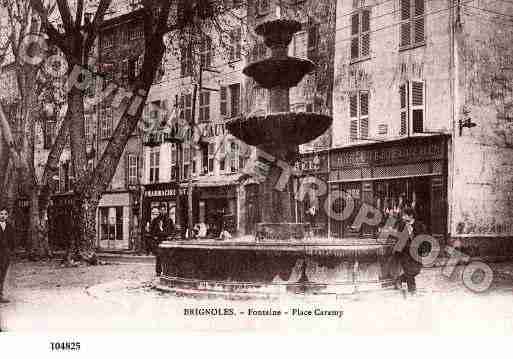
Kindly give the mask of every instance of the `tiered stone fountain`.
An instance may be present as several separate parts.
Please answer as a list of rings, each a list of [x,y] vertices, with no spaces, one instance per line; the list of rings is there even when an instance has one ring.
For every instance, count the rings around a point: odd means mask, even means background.
[[[291,206],[292,200],[291,185],[276,191],[276,177],[272,176],[260,184],[262,223],[257,224],[257,234],[249,241],[245,238],[234,238],[228,241],[203,240],[170,242],[164,242],[161,246],[163,258],[163,272],[160,283],[168,289],[182,293],[239,297],[267,296],[290,292],[324,294],[345,293],[368,288],[381,288],[392,281],[388,264],[392,254],[391,245],[385,245],[374,242],[363,243],[344,240],[313,240],[305,237],[306,224],[294,223]],[[291,164],[298,158],[298,145],[311,141],[325,132],[332,123],[332,118],[323,114],[290,112],[289,89],[299,83],[304,76],[316,67],[310,60],[287,56],[287,49],[294,33],[300,30],[300,23],[293,20],[279,19],[263,23],[255,28],[256,33],[264,37],[265,44],[271,49],[272,54],[270,58],[249,64],[242,72],[270,91],[270,113],[260,116],[240,117],[227,123],[227,128],[233,135],[284,162]]]

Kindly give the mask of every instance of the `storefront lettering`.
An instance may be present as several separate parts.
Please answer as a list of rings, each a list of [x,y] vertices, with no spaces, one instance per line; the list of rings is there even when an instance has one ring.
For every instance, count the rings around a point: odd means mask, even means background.
[[[407,161],[416,162],[416,161],[436,158],[440,158],[443,153],[441,143],[434,143],[430,144],[426,144],[413,146],[385,148],[373,150],[361,150],[346,152],[335,155],[334,168],[360,166],[364,164],[388,163],[390,162]]]
[[[161,189],[159,190],[149,190],[145,191],[145,196],[148,197],[157,197],[172,196],[176,196],[176,189]]]

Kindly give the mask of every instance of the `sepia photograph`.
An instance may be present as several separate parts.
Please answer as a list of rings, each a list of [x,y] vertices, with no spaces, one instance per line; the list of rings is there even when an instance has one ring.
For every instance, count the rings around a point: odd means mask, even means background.
[[[72,334],[93,332],[237,333],[285,335],[299,333],[346,335],[513,335],[513,264],[513,0],[0,0],[0,346],[13,335],[24,333],[67,333],[47,342],[47,352],[79,352],[85,345]]]

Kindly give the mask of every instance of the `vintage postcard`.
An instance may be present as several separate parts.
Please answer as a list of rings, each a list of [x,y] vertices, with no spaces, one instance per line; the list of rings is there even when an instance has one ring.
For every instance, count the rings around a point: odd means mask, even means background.
[[[3,0],[0,6],[0,344],[9,334],[25,332],[140,331],[187,333],[297,333],[383,335],[406,333],[426,335],[513,334],[513,182],[513,1],[500,0]],[[71,336],[50,342],[50,352],[81,351],[81,342]]]

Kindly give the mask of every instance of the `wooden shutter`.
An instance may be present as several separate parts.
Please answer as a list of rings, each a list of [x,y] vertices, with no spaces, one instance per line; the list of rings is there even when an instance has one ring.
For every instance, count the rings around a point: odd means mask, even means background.
[[[124,169],[125,177],[125,188],[128,188],[129,184],[130,184],[129,177],[130,166],[129,159],[130,154],[129,153],[125,153],[124,156]]]
[[[415,5],[414,14],[415,18],[414,23],[414,43],[420,43],[424,41],[425,32],[424,31],[424,21],[425,23],[424,14],[424,0],[415,0]]]
[[[360,28],[359,21],[359,14],[358,12],[351,15],[351,36],[352,36],[351,40],[350,55],[351,59],[357,59],[359,56],[359,26]]]
[[[220,89],[220,113],[222,116],[226,116],[227,114],[227,88],[226,86],[222,86]]]
[[[349,99],[350,105],[350,141],[356,141],[358,137],[358,100],[356,92],[355,94],[351,94]]]
[[[401,0],[401,20],[403,21],[400,26],[400,46],[406,46],[410,44],[411,40],[411,34],[410,11],[410,0]]]
[[[369,93],[365,91],[364,92],[360,92],[360,138],[364,139],[369,137],[369,115],[368,111],[369,101]]]
[[[419,133],[423,132],[424,114],[425,113],[424,108],[425,101],[424,88],[424,82],[420,81],[411,81],[411,93],[412,115],[412,133]]]
[[[402,136],[407,134],[408,124],[408,105],[407,101],[408,97],[407,91],[408,87],[407,84],[403,84],[399,86],[400,104],[400,135]]]
[[[361,13],[362,18],[361,19],[361,26],[360,55],[361,57],[365,57],[369,56],[370,52],[370,10],[364,9]]]

